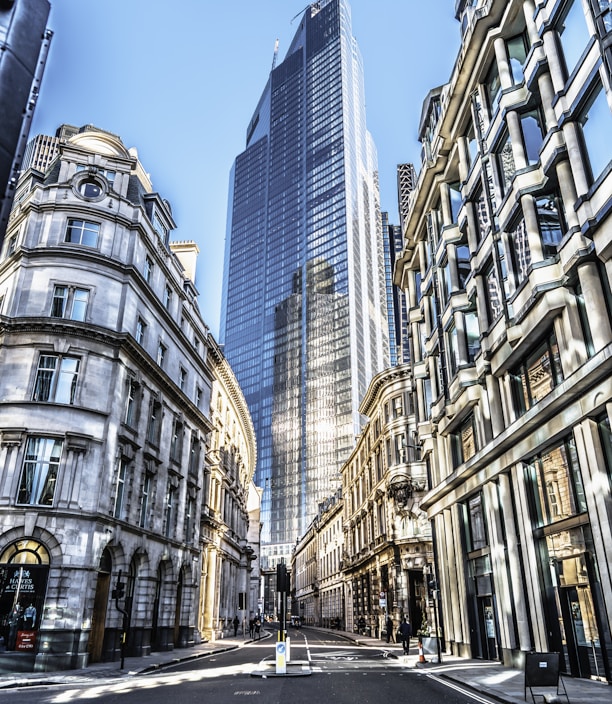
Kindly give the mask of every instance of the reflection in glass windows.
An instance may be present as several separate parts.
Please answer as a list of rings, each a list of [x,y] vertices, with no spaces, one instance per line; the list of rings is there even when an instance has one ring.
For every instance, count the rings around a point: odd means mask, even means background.
[[[66,356],[40,354],[32,400],[40,402],[51,402],[67,404],[72,404],[74,401],[80,362],[79,358]]]
[[[607,168],[612,158],[612,147],[610,137],[612,130],[612,114],[602,84],[598,80],[585,106],[578,116],[578,123],[581,129],[585,152],[585,156],[590,167],[592,182],[596,181]]]
[[[556,26],[557,31],[559,36],[568,77],[573,71],[586,48],[590,40],[590,36],[587,26],[581,0],[570,0],[562,16]]]
[[[548,395],[563,379],[558,345],[555,334],[551,332],[511,373],[514,403],[517,414],[521,415]]]
[[[523,282],[528,276],[531,263],[531,253],[525,219],[521,216],[515,226],[509,231],[508,236],[513,269],[517,285]]]
[[[462,423],[458,431],[450,435],[453,466],[457,467],[472,458],[477,453],[477,445],[475,424],[473,413],[470,413],[466,420]]]
[[[562,201],[558,193],[554,192],[537,197],[535,200],[538,223],[541,237],[543,254],[544,258],[548,258],[556,256],[558,247],[562,240],[567,228],[563,211]]]
[[[585,512],[587,508],[584,488],[573,436],[566,439],[548,450],[532,458],[526,465],[526,477],[531,490],[535,519],[538,526],[549,525],[557,521]]]

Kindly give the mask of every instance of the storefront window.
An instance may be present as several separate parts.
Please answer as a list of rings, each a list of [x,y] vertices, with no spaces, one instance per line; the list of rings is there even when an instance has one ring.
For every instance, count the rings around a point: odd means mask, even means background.
[[[27,652],[35,652],[37,634],[42,616],[49,566],[49,554],[42,544],[29,540],[21,540],[10,545],[0,557],[0,644],[6,651]]]

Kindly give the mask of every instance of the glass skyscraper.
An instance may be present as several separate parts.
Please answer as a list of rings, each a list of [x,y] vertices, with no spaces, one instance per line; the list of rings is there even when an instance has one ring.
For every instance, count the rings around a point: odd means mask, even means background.
[[[350,7],[346,0],[329,0],[311,4],[306,10],[284,60],[273,67],[247,131],[246,148],[236,159],[231,174],[220,339],[252,412],[258,443],[257,484],[262,487],[262,568],[273,568],[281,557],[288,557],[294,544],[316,514],[318,505],[340,484],[339,469],[351,452],[361,425],[359,404],[373,375],[389,365],[381,223],[375,148],[366,127],[362,61],[352,33]]]

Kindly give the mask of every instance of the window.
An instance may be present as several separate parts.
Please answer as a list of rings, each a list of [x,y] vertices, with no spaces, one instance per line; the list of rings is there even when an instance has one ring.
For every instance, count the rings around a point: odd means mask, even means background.
[[[460,290],[465,290],[468,279],[471,273],[470,258],[470,251],[465,237],[460,243],[456,245],[456,260],[459,285]]]
[[[589,97],[586,105],[578,117],[578,122],[580,126],[587,160],[590,168],[591,178],[594,183],[606,169],[612,158],[612,149],[609,137],[612,130],[612,114],[602,84],[598,82]]]
[[[517,414],[521,415],[551,392],[563,379],[558,346],[554,332],[531,353],[521,363],[511,374],[514,401]]]
[[[200,406],[202,399],[202,389],[198,386],[197,385],[195,389],[194,402],[196,406],[196,407],[200,408]]]
[[[476,454],[477,448],[476,435],[473,414],[470,414],[462,424],[458,431],[450,435],[451,443],[451,448],[454,466],[457,467],[466,462]]]
[[[170,287],[166,285],[165,290],[164,304],[167,310],[168,309],[169,309],[171,305],[172,301],[172,291]]]
[[[528,165],[532,166],[540,162],[540,150],[542,146],[545,132],[544,121],[539,110],[535,109],[521,114],[521,124],[526,157]]]
[[[595,348],[590,324],[582,287],[578,282],[574,289],[574,293],[576,301],[578,313],[580,318],[584,339],[586,352],[588,357],[592,357],[595,353]]]
[[[501,287],[497,273],[493,263],[490,263],[488,268],[484,276],[487,295],[486,303],[488,312],[489,324],[492,325],[499,317],[503,311],[503,300]]]
[[[199,471],[201,447],[199,437],[197,431],[192,431],[190,449],[190,454],[188,470],[189,474],[193,475],[197,477]]]
[[[543,255],[546,258],[554,257],[557,253],[557,249],[562,239],[567,228],[563,212],[563,208],[561,199],[557,193],[550,193],[550,194],[538,197],[535,201],[537,216],[542,244]]]
[[[27,443],[24,464],[21,477],[17,502],[21,504],[38,505],[52,505],[53,501],[62,449],[62,442],[58,439],[39,437],[29,437]]]
[[[598,419],[598,423],[599,433],[605,459],[605,468],[607,472],[610,483],[610,487],[612,491],[612,429],[609,417],[606,415]]]
[[[468,359],[469,362],[473,362],[480,351],[480,332],[478,318],[476,310],[470,310],[464,314],[467,345]]]
[[[513,268],[517,284],[519,284],[527,278],[531,264],[531,254],[529,244],[528,235],[524,218],[521,216],[519,222],[508,232],[508,237]]]
[[[462,202],[461,186],[459,182],[454,182],[449,184],[449,192],[452,223],[457,223]]]
[[[448,347],[448,363],[451,374],[453,377],[455,375],[459,367],[461,360],[459,348],[458,333],[454,320],[452,320],[447,331]]]
[[[440,301],[444,307],[448,302],[452,288],[451,276],[449,263],[446,255],[444,260],[441,264],[440,269],[439,281],[440,287]]]
[[[167,492],[165,509],[164,514],[164,536],[169,538],[172,534],[173,523],[175,518],[174,511],[176,496],[176,488],[170,485]]]
[[[89,290],[81,288],[76,288],[64,285],[55,285],[51,310],[51,316],[79,321],[84,321],[86,317],[87,306],[89,297]]]
[[[590,40],[590,37],[586,22],[581,0],[571,0],[567,5],[566,9],[557,27],[568,76],[572,73],[586,48]]]
[[[501,85],[497,63],[494,61],[486,78],[484,86],[490,113],[490,116],[494,114],[498,108],[502,93],[501,89]]]
[[[131,427],[135,427],[137,416],[138,394],[139,384],[134,380],[132,379],[127,382],[127,392],[126,407],[124,419],[125,424]]]
[[[526,60],[528,49],[528,43],[526,33],[524,33],[508,39],[506,43],[511,72],[512,80],[515,85],[522,83],[524,76],[523,68]]]
[[[164,344],[160,342],[158,346],[157,357],[156,361],[159,367],[163,368],[166,354],[167,353],[167,349]]]
[[[151,283],[153,269],[154,265],[152,259],[148,255],[145,259],[144,269],[143,272],[145,280],[149,283]]]
[[[69,243],[78,244],[90,247],[97,247],[100,228],[100,224],[81,220],[69,219],[65,238],[65,242]]]
[[[495,149],[498,168],[498,172],[500,176],[500,186],[502,194],[506,193],[510,187],[516,171],[511,140],[507,130],[505,128],[498,147]]]
[[[15,234],[7,237],[6,250],[5,249],[7,258],[12,255],[16,251],[17,247],[17,235]]]
[[[137,320],[136,327],[135,339],[138,344],[142,345],[144,344],[146,331],[147,326],[143,319],[139,317]]]
[[[487,527],[482,494],[480,493],[472,497],[463,506],[467,551],[470,552],[488,547]]]
[[[147,430],[147,440],[158,447],[161,433],[162,417],[162,407],[160,401],[152,401],[150,409],[149,420]]]
[[[149,518],[149,507],[152,484],[152,476],[147,470],[144,475],[140,498],[139,519],[139,526],[142,528],[148,528]]]
[[[128,471],[129,460],[122,457],[120,461],[117,476],[115,491],[115,498],[112,515],[116,518],[123,518],[126,483]]]
[[[187,544],[192,544],[193,533],[195,522],[195,503],[194,498],[188,497],[186,503],[185,509],[184,532],[184,539]]]
[[[103,190],[101,184],[93,179],[87,178],[89,179],[84,180],[79,184],[78,189],[79,194],[85,198],[92,199],[94,200],[99,198],[104,195]]]
[[[180,462],[182,453],[183,431],[183,423],[178,419],[174,419],[172,433],[170,448],[170,459],[176,462]]]
[[[466,134],[466,138],[468,147],[469,161],[470,168],[476,160],[479,152],[479,147],[475,131],[474,124],[471,122]]]
[[[74,357],[65,357],[58,355],[52,355],[40,354],[33,396],[33,401],[72,404],[74,400],[78,375],[80,360]]]
[[[153,228],[161,239],[162,241],[166,242],[168,231],[156,210],[154,210],[152,218],[152,222]]]
[[[535,519],[538,526],[548,525],[557,521],[585,512],[587,508],[583,483],[573,438],[569,437],[557,445],[531,459],[526,467],[527,481],[531,487]]]
[[[489,214],[488,205],[481,185],[475,193],[473,204],[475,210],[475,214],[477,230],[477,241],[480,242],[488,235],[491,229],[491,221]]]
[[[179,372],[179,386],[180,390],[185,391],[186,384],[187,378],[187,371],[182,367],[180,367]]]

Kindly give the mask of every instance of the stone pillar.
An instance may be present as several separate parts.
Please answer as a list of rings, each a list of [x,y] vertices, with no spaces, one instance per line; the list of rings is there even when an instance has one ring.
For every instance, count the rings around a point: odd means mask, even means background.
[[[532,46],[540,41],[538,31],[534,21],[535,9],[535,4],[533,0],[524,0],[523,5],[523,12],[525,17],[526,27],[529,39],[529,44]]]
[[[513,86],[513,82],[512,75],[508,59],[505,41],[502,37],[498,37],[494,42],[494,48],[501,86],[502,90],[510,88]]]
[[[560,181],[560,186],[563,193],[569,189],[572,182],[571,176],[573,176],[573,183],[575,183],[575,192],[580,195],[587,195],[590,185],[590,181],[589,177],[585,171],[580,139],[577,126],[575,122],[567,122],[563,127],[563,133],[567,145],[568,155],[568,161],[571,166],[566,172],[562,171],[559,175]],[[573,201],[568,201],[569,206],[573,205]],[[573,208],[566,208],[567,212]],[[559,174],[559,166],[557,170]]]
[[[213,545],[209,545],[206,551],[206,565],[205,584],[202,590],[204,601],[201,608],[202,618],[202,634],[204,638],[209,640],[214,641],[216,636],[215,629],[215,616],[217,600],[216,590],[217,574],[217,548]]]
[[[523,195],[521,199],[521,206],[527,232],[532,264],[537,262],[541,262],[544,258],[535,202],[531,195]]]

